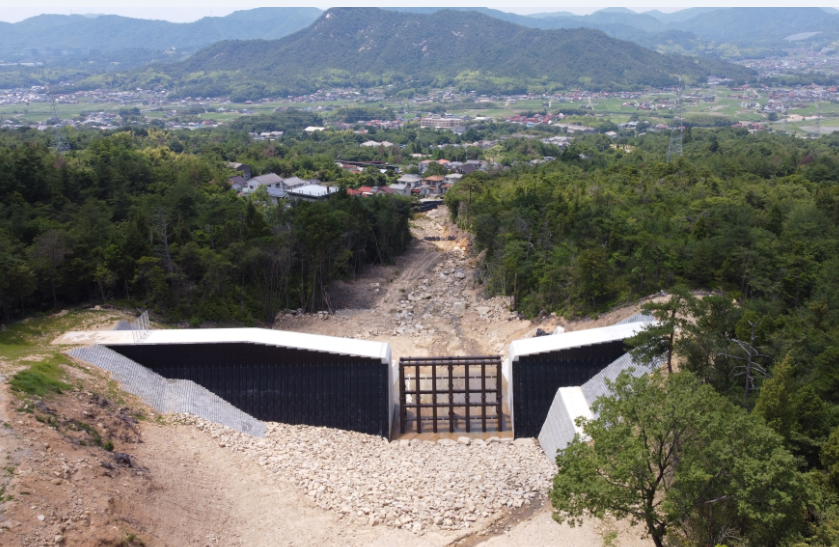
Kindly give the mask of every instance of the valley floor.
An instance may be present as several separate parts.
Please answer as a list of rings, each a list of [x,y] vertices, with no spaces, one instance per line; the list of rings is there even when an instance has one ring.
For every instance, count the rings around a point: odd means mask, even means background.
[[[469,530],[402,529],[371,522],[368,517],[323,509],[292,473],[273,472],[244,446],[223,444],[198,423],[157,416],[139,400],[118,390],[103,374],[78,363],[66,369],[73,389],[27,408],[4,381],[0,386],[0,460],[6,470],[0,477],[0,545],[104,545],[235,546],[378,546],[597,546],[641,547],[652,544],[638,528],[588,518],[576,529],[553,522],[549,503],[543,498],[533,505],[503,510],[496,518],[481,519]],[[533,335],[536,329],[553,330],[561,321],[552,317],[539,324],[520,319],[508,311],[505,298],[485,299],[474,283],[474,260],[466,256],[465,237],[447,222],[442,208],[414,221],[416,239],[410,252],[393,266],[374,269],[360,279],[335,287],[337,313],[323,320],[323,315],[281,314],[273,328],[389,342],[395,360],[402,356],[502,354],[512,340]],[[47,332],[26,356],[0,360],[0,373],[7,378],[26,363],[56,349],[47,342],[56,333]],[[86,328],[109,328],[125,314],[103,310],[83,311]],[[72,424],[87,424],[114,440],[114,452],[77,442],[87,429]],[[633,305],[592,321],[562,324],[569,330],[611,324],[638,311]]]

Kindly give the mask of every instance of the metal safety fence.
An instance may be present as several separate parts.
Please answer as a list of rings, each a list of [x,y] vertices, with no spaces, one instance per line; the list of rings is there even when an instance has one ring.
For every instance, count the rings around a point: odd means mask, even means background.
[[[131,325],[132,336],[135,344],[142,342],[149,334],[150,326],[148,311],[144,311]]]

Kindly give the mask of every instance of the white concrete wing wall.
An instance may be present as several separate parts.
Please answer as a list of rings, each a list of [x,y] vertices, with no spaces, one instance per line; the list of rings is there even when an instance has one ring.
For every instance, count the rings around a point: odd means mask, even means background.
[[[538,438],[540,444],[548,459],[553,462],[557,451],[566,448],[574,439],[577,434],[585,438],[583,429],[575,424],[577,418],[593,419],[593,415],[580,387],[564,387],[559,389]]]
[[[633,315],[625,319],[620,321],[615,324],[642,323],[647,323],[656,322],[655,318],[651,315],[645,312],[641,312]]]
[[[250,343],[320,352],[338,355],[375,359],[388,366],[388,405],[391,410],[388,419],[390,432],[392,428],[393,415],[398,404],[398,375],[392,359],[390,346],[386,343],[259,328],[180,329],[150,330],[143,340],[135,341],[130,331],[124,330],[122,325],[118,325],[114,331],[86,331],[65,333],[53,343],[73,344],[130,345],[138,344],[150,345],[223,343]]]
[[[508,387],[505,395],[509,406],[512,426],[515,432],[515,422],[513,398],[513,364],[522,356],[552,352],[627,339],[633,337],[645,327],[648,322],[655,321],[650,316],[640,313],[632,316],[613,326],[567,332],[557,332],[551,335],[513,341],[510,345],[507,358],[504,363],[502,373]]]
[[[631,354],[626,353],[605,368],[582,386],[559,389],[538,438],[540,444],[549,460],[554,461],[557,450],[564,450],[573,440],[576,433],[583,434],[582,430],[574,423],[577,417],[592,419],[597,417],[591,407],[599,397],[608,396],[610,392],[607,382],[613,382],[623,371],[630,371],[633,376],[638,377],[651,372],[659,366],[658,362],[651,367],[639,364],[632,359]]]
[[[632,369],[632,375],[638,377],[642,375],[651,373],[661,365],[661,361],[657,361],[651,366],[646,366],[633,360],[631,354],[627,353],[622,356],[604,369],[581,387],[583,393],[588,404],[592,405],[597,398],[609,395],[610,391],[607,385],[607,381],[614,382],[621,372]]]
[[[52,343],[61,344],[91,344],[114,345],[150,344],[250,343],[322,352],[334,354],[376,359],[389,366],[391,359],[391,351],[389,345],[385,343],[276,330],[255,328],[220,328],[216,329],[183,329],[149,330],[147,335],[143,340],[135,342],[129,330],[67,332]]]

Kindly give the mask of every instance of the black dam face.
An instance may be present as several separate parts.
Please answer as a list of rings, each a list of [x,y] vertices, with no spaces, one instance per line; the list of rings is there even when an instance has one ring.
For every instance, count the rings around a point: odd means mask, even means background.
[[[522,357],[512,363],[513,403],[514,437],[538,437],[559,387],[580,386],[627,352],[622,341],[616,341],[607,343],[558,351],[549,353]]]
[[[379,360],[248,343],[203,344],[184,344],[113,346],[109,348],[167,378],[190,380],[212,392],[236,407],[260,420],[344,429],[388,437],[390,404],[388,385],[388,366]]]

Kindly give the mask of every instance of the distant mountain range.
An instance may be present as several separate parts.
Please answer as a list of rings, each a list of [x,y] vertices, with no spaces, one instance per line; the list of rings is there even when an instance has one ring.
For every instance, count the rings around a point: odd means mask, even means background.
[[[235,12],[225,17],[206,17],[191,23],[175,23],[159,20],[138,19],[111,15],[39,15],[14,24],[0,22],[0,60],[35,60],[57,56],[85,56],[91,53],[111,54],[118,51],[139,49],[159,51],[184,50],[191,52],[217,41],[235,39],[277,39],[306,27],[316,20],[323,12],[316,8],[259,8]]]
[[[767,45],[776,43],[791,35],[810,32],[821,32],[830,34],[834,40],[839,36],[839,14],[834,10],[829,12],[824,8],[801,7],[793,8],[733,8],[698,14],[694,17],[677,23],[678,29],[720,42],[725,42],[741,45]]]
[[[144,62],[151,59],[175,59],[218,41],[255,39],[276,40],[307,27],[324,13],[316,8],[259,8],[235,12],[225,17],[206,17],[192,23],[174,23],[106,15],[42,15],[13,24],[0,22],[0,61],[36,60],[103,55],[107,56],[126,51]],[[607,8],[585,16],[577,16],[569,12],[540,13],[526,16],[485,8],[445,8],[459,11],[475,11],[491,17],[526,27],[543,29],[584,28],[600,30],[613,37],[628,40],[659,51],[692,54],[722,58],[734,58],[780,52],[785,45],[784,38],[801,33],[820,33],[810,37],[808,43],[827,45],[839,39],[839,11],[832,8],[803,8],[692,8],[670,13],[656,10],[640,13],[624,8]],[[443,8],[386,8],[386,10],[431,15]]]
[[[64,72],[70,78],[116,70],[123,71],[148,64],[181,61],[210,45],[230,40],[276,40],[306,29],[325,13],[316,8],[259,8],[235,12],[225,17],[207,17],[191,23],[174,23],[109,15],[41,15],[14,24],[0,22],[0,62],[40,61],[51,67],[70,69]],[[446,8],[458,12],[475,12],[490,18],[532,29],[550,30],[583,28],[602,31],[612,38],[629,41],[660,53],[687,55],[708,59],[729,60],[785,54],[784,48],[803,43],[814,48],[832,47],[839,42],[839,11],[832,8],[692,8],[670,13],[655,10],[639,13],[623,8],[607,8],[582,17],[563,11],[523,15],[485,8]],[[384,8],[387,12],[430,16],[445,8],[403,8]],[[597,81],[630,82],[634,77],[596,78]],[[24,73],[27,69],[20,67],[20,82],[27,81]],[[521,70],[532,65],[524,58]],[[646,75],[650,72],[638,66],[639,73]],[[333,81],[322,74],[324,84]],[[14,70],[0,66],[0,72]]]
[[[750,70],[731,64],[692,57],[663,55],[637,45],[615,39],[599,31],[584,28],[543,30],[523,27],[480,13],[450,10],[428,14],[370,8],[332,8],[306,29],[278,40],[223,41],[208,46],[182,62],[147,67],[131,74],[133,86],[168,78],[194,96],[229,94],[250,98],[304,91],[335,85],[387,85],[406,90],[424,87],[454,85],[467,90],[523,92],[529,89],[553,89],[557,87],[600,89],[624,89],[677,84],[679,75],[687,81],[702,82],[711,74],[741,79],[754,75]]]

